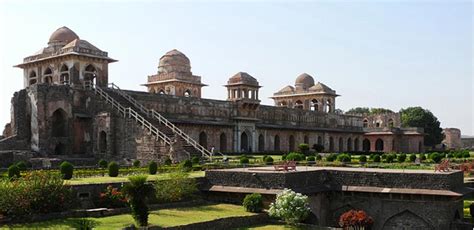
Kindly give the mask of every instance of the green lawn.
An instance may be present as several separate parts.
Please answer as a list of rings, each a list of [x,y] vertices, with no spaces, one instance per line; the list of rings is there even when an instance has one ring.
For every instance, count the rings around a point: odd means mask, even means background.
[[[272,224],[270,225],[256,226],[245,228],[240,228],[236,230],[300,230],[319,229],[316,227],[310,227],[312,228],[306,227],[296,226],[284,225]],[[320,228],[323,229],[328,229],[326,228]]]
[[[212,205],[207,205],[196,207],[191,207],[172,209],[165,209],[151,212],[149,216],[149,224],[164,227],[176,226],[213,220],[216,219],[237,216],[245,216],[256,215],[252,213],[246,212],[242,206],[226,204],[216,204]],[[132,216],[129,214],[120,215],[98,218],[86,218],[96,224],[95,229],[102,230],[115,229],[120,229],[134,223]],[[78,219],[71,218],[63,220],[56,220],[44,222],[28,224],[22,224],[5,227],[0,228],[1,229],[70,229],[76,227],[75,222]]]
[[[102,177],[94,177],[78,178],[74,178],[65,182],[68,184],[74,185],[81,184],[102,183],[126,182],[128,181],[128,176],[118,177],[113,177],[106,176]],[[156,175],[148,175],[148,180],[152,181],[157,180],[167,179],[169,174],[167,173],[160,173]],[[204,171],[193,171],[195,172],[190,172],[189,176],[193,178],[200,177],[204,177]]]

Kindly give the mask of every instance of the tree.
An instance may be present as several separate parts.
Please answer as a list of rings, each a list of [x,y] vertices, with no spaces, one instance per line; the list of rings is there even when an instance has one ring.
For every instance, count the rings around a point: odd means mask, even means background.
[[[143,176],[130,176],[129,179],[131,181],[123,186],[122,191],[125,196],[126,197],[132,211],[132,215],[135,220],[139,226],[148,226],[148,217],[149,211],[147,203],[148,198],[152,197],[155,193],[154,186],[147,182],[147,176]]]
[[[444,138],[444,134],[442,133],[442,129],[438,120],[436,116],[428,110],[424,109],[421,107],[409,107],[400,111],[401,115],[401,119],[402,127],[418,127],[423,128],[425,133],[424,142],[425,146],[434,146],[441,143]]]
[[[392,110],[383,108],[375,108],[359,107],[355,107],[357,108],[353,108],[346,112],[345,114],[362,114],[371,115],[387,113],[394,113]]]

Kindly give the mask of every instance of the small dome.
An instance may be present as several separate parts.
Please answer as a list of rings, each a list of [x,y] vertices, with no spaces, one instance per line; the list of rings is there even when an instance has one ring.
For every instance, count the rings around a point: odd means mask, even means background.
[[[303,73],[296,78],[295,85],[296,86],[298,87],[299,86],[303,88],[303,89],[307,89],[314,85],[314,81],[313,77],[306,73]]]
[[[159,62],[158,71],[160,73],[181,72],[191,72],[191,68],[190,61],[183,53],[175,49],[173,49],[161,57]]]
[[[55,31],[50,37],[48,44],[53,43],[62,43],[66,44],[76,39],[79,39],[79,36],[77,34],[67,27],[63,26]]]
[[[228,85],[239,84],[244,84],[248,85],[257,86],[259,85],[258,81],[253,77],[247,73],[245,72],[238,72],[238,73],[231,77],[228,81]]]

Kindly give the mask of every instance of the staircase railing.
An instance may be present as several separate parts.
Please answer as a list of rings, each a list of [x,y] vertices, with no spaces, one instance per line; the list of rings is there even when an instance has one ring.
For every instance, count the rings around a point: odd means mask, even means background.
[[[163,140],[167,144],[171,146],[172,142],[168,136],[163,133],[137,112],[131,108],[126,108],[114,99],[106,92],[98,86],[91,85],[87,85],[86,88],[93,90],[96,94],[100,96],[109,104],[121,114],[125,117],[133,118],[138,124],[149,131],[149,133],[157,138]]]
[[[148,109],[128,94],[120,89],[118,86],[113,83],[110,83],[109,86],[119,94],[127,100],[142,112],[148,116],[153,118],[157,120],[162,124],[169,128],[172,132],[180,137],[185,140],[188,144],[192,146],[196,149],[201,153],[203,157],[207,157],[212,160],[213,153],[202,146],[192,138],[164,117],[159,113],[152,109],[150,110]],[[223,155],[223,154],[219,152],[214,152],[218,154]]]

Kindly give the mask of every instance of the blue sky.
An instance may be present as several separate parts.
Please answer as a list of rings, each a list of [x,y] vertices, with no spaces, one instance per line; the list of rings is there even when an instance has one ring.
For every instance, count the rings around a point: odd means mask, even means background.
[[[408,106],[421,106],[431,110],[440,120],[443,127],[458,127],[467,135],[474,134],[473,36],[473,7],[471,1],[266,1],[133,1],[22,1],[11,1],[0,2],[0,73],[2,80],[0,87],[0,126],[10,120],[10,99],[14,92],[23,87],[22,70],[11,67],[21,62],[23,57],[30,55],[45,46],[51,33],[59,27],[66,26],[119,61],[110,65],[109,79],[123,88],[145,90],[140,84],[146,82],[146,76],[156,73],[159,58],[167,51],[176,48],[190,57],[193,74],[202,76],[203,82],[210,85],[203,90],[203,98],[226,99],[226,91],[223,86],[229,77],[240,71],[245,71],[257,78],[263,87],[260,93],[263,104],[273,104],[269,98],[272,94],[287,85],[292,84],[298,75],[305,72],[334,89],[341,95],[337,101],[337,107],[345,111],[355,106],[388,108],[397,111]]]

